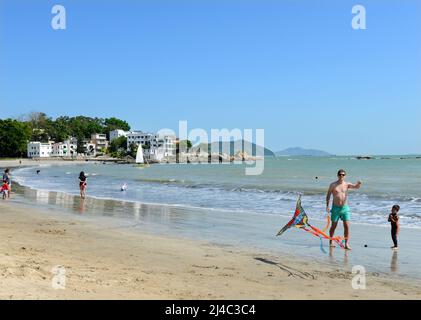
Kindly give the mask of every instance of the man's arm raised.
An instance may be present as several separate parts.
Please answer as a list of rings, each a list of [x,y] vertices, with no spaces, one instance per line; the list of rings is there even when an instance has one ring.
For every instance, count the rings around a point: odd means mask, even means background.
[[[349,189],[360,189],[360,188],[362,184],[362,183],[363,182],[359,181],[355,184],[349,183],[348,186]]]

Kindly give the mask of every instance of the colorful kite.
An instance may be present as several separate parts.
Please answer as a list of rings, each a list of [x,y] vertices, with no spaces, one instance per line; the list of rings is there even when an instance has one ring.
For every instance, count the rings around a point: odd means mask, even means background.
[[[301,195],[297,202],[295,213],[293,217],[277,234],[278,237],[283,234],[286,230],[292,227],[296,227],[297,228],[302,229],[320,238],[321,244],[321,248],[324,252],[322,239],[324,239],[332,241],[338,244],[341,248],[345,249],[343,237],[337,236],[333,237],[327,236],[326,232],[329,227],[330,223],[330,216],[327,217],[327,223],[324,229],[322,230],[312,226],[308,222],[308,217],[305,211],[301,205]]]

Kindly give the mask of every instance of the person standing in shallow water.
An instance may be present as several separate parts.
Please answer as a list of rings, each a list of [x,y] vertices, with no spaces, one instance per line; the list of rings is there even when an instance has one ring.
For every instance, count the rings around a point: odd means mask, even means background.
[[[84,172],[82,171],[79,176],[79,181],[80,195],[83,200],[86,196],[87,179]]]
[[[344,227],[345,249],[350,250],[349,241],[350,208],[347,203],[348,191],[350,189],[360,189],[362,182],[358,180],[357,184],[354,184],[346,182],[345,179],[346,174],[345,170],[342,169],[337,172],[338,180],[330,185],[326,198],[326,210],[328,214],[331,214],[331,220],[330,237],[333,237],[338,223],[340,218],[343,221]],[[330,199],[333,194],[333,205],[331,210],[330,208]],[[333,247],[334,246],[332,241],[330,241],[330,246]]]

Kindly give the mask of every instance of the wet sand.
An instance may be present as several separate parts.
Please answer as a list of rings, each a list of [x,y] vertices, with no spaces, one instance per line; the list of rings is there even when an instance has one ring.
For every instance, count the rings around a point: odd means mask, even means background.
[[[392,278],[375,273],[367,273],[367,290],[354,290],[351,285],[353,274],[348,270],[308,260],[261,253],[234,247],[221,247],[201,241],[162,236],[115,227],[103,221],[84,220],[56,211],[34,208],[22,207],[12,201],[0,201],[0,298],[5,299],[417,299],[421,298],[421,282]],[[52,289],[52,268],[59,265],[64,266],[66,271],[66,289]]]

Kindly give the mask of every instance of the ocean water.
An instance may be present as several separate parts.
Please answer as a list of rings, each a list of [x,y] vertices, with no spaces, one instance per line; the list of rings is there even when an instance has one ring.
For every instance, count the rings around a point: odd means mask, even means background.
[[[77,219],[87,219],[101,228],[118,228],[198,240],[213,244],[250,250],[259,258],[267,252],[282,257],[286,255],[322,262],[347,271],[356,265],[364,266],[370,273],[385,273],[391,277],[405,277],[421,280],[419,246],[421,238],[421,192],[419,187],[421,180],[421,158],[403,159],[399,157],[362,161],[344,157],[320,158],[288,158],[266,159],[264,173],[259,176],[245,176],[245,165],[214,164],[188,165],[154,165],[148,168],[140,168],[129,165],[99,164],[67,165],[59,166],[41,165],[13,170],[13,180],[23,186],[15,185],[12,202],[30,208],[40,208],[44,213],[77,215]],[[276,233],[292,217],[298,195],[303,194],[302,203],[309,216],[311,224],[322,228],[325,224],[325,194],[329,183],[335,180],[339,168],[347,169],[349,181],[363,180],[362,190],[351,191],[349,201],[352,210],[351,239],[352,252],[337,248],[329,251],[327,241],[322,241],[303,231],[293,228],[277,238]],[[391,252],[390,227],[386,221],[391,206],[396,203],[401,206],[402,231],[399,235],[400,252]],[[78,195],[78,175],[83,169],[88,175],[88,198],[82,201]],[[343,228],[340,224],[336,234],[343,234]],[[128,187],[123,193],[120,189],[126,183]]]
[[[88,177],[88,195],[95,198],[120,200],[128,202],[154,204],[222,211],[233,218],[239,214],[251,214],[256,219],[264,219],[269,216],[290,217],[293,213],[298,195],[303,194],[302,203],[310,218],[318,221],[325,219],[325,195],[329,184],[335,180],[337,171],[342,168],[348,172],[347,178],[350,182],[363,181],[361,190],[350,190],[349,202],[352,212],[352,221],[356,223],[371,224],[388,226],[387,217],[393,204],[401,205],[401,223],[404,228],[421,228],[421,159],[414,157],[401,159],[397,156],[370,160],[358,160],[352,157],[292,157],[266,158],[264,174],[257,176],[246,176],[245,171],[246,164],[164,164],[143,168],[127,165],[86,163],[82,165],[48,166],[13,169],[13,179],[20,184],[35,189],[49,191],[57,191],[74,195],[78,194],[78,173],[84,170]],[[123,193],[120,189],[124,183],[129,187]],[[39,168],[40,174],[35,173]]]

